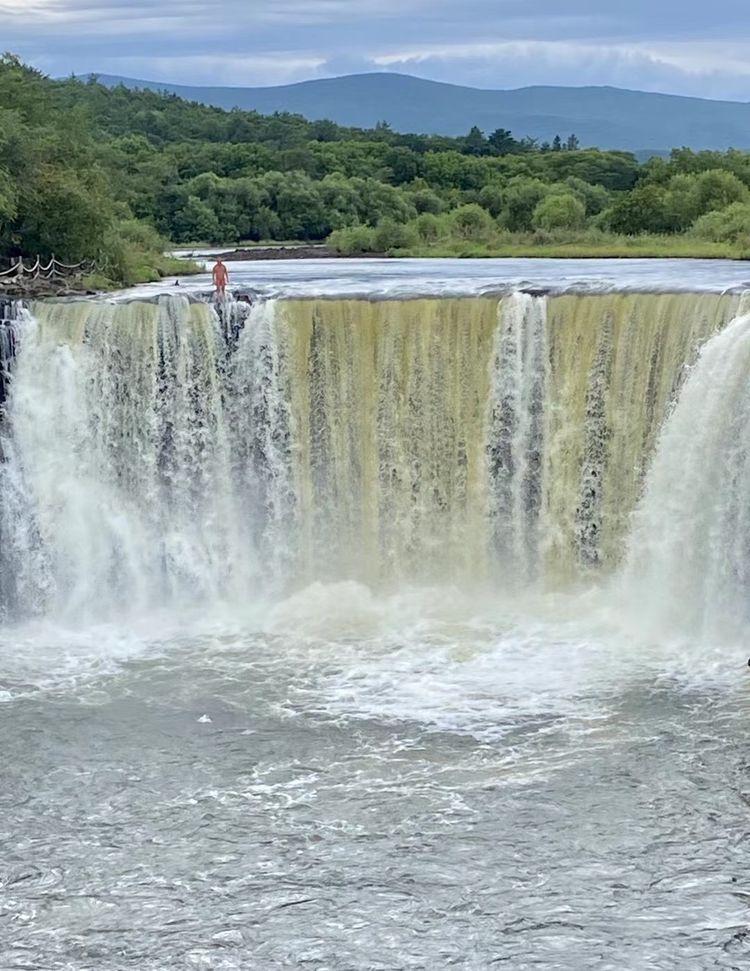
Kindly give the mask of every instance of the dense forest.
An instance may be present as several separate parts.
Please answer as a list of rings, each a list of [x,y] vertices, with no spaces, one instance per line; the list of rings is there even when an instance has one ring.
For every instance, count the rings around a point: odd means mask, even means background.
[[[65,260],[96,259],[112,282],[139,282],[170,269],[162,254],[168,240],[174,243],[328,239],[342,252],[440,252],[479,256],[513,247],[535,251],[566,244],[603,252],[631,245],[638,251],[739,255],[750,250],[750,155],[738,151],[695,153],[685,148],[641,164],[629,153],[581,149],[574,134],[547,144],[516,138],[501,126],[488,135],[473,127],[461,138],[393,133],[386,123],[366,131],[284,114],[266,116],[244,111],[224,111],[155,92],[103,87],[94,79],[54,81],[7,55],[0,59],[0,258],[53,253]]]

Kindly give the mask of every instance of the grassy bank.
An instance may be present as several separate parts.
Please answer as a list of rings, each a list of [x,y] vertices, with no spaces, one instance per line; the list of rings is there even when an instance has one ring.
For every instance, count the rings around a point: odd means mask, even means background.
[[[750,247],[733,244],[701,241],[679,237],[658,237],[613,237],[606,240],[581,240],[539,243],[523,239],[504,240],[500,242],[483,244],[468,244],[459,240],[445,244],[426,245],[396,250],[388,254],[402,257],[465,258],[568,258],[573,259],[616,258],[663,258],[730,259],[741,260],[750,259]]]
[[[679,234],[645,234],[629,235],[607,232],[594,227],[516,232],[506,231],[476,206],[467,206],[446,217],[423,215],[405,225],[384,222],[374,228],[362,226],[348,228],[332,233],[328,244],[339,253],[350,256],[377,253],[406,257],[488,258],[494,257],[565,258],[663,258],[750,259],[750,233],[735,233],[732,238],[718,238],[691,232]]]
[[[157,282],[161,279],[168,277],[178,277],[194,275],[204,272],[202,267],[193,261],[169,258],[159,262],[158,267],[152,264],[133,274],[124,279],[113,279],[105,274],[97,273],[84,276],[74,285],[74,289],[86,292],[109,292],[128,287]]]

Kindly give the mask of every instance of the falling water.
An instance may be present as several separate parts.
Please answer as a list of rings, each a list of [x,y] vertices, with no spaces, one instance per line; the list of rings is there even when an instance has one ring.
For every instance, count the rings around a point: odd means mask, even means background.
[[[519,293],[506,297],[393,300],[284,300],[213,307],[175,297],[123,304],[86,302],[37,304],[22,322],[3,434],[2,571],[6,610],[85,617],[174,603],[243,602],[268,585],[288,586],[320,579],[354,579],[374,585],[427,581],[498,585],[558,584],[618,563],[660,426],[700,345],[733,316],[736,296],[618,294],[542,296]]]
[[[79,617],[123,606],[136,611],[171,600],[228,596],[251,583],[244,521],[232,486],[231,457],[222,392],[222,353],[216,318],[208,306],[171,298],[155,304],[138,303],[122,307],[104,303],[40,304],[26,322],[14,370],[4,443],[7,459],[3,469],[3,532],[10,540],[3,553],[3,573],[14,578],[17,612],[54,612]]]
[[[273,304],[258,303],[251,309],[244,305],[229,305],[234,347],[225,372],[225,412],[228,425],[227,434],[232,444],[232,476],[242,517],[248,530],[248,550],[256,551],[262,564],[265,580],[280,580],[289,575],[298,556],[296,537],[299,530],[299,504],[293,471],[291,396],[284,331]],[[221,311],[227,313],[226,304]]]
[[[287,301],[278,307],[284,331],[289,377],[295,486],[298,498],[303,560],[299,567],[308,578],[352,577],[369,582],[479,577],[486,573],[487,541],[486,511],[487,491],[484,434],[490,377],[489,362],[497,319],[497,301],[486,298],[400,301]]]
[[[19,303],[0,299],[0,404],[4,404],[9,390],[10,374],[12,363],[15,357],[16,333],[19,318],[24,312]]]
[[[501,303],[490,368],[491,381],[490,410],[486,444],[488,453],[489,515],[492,543],[500,560],[506,581],[518,580],[525,584],[536,577],[539,551],[539,526],[544,484],[545,395],[547,390],[549,362],[547,340],[546,299],[519,292]]]
[[[750,377],[750,314],[744,313],[704,346],[660,435],[643,500],[634,516],[624,583],[630,602],[637,606],[637,619],[662,638],[676,633],[714,638],[741,636],[750,616]]]

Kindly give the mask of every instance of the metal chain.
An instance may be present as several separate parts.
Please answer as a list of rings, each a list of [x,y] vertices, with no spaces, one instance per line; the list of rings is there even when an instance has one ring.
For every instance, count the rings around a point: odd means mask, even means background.
[[[99,264],[93,260],[84,260],[75,264],[66,264],[52,256],[46,264],[42,264],[41,257],[37,256],[34,262],[29,265],[25,265],[23,257],[19,257],[17,263],[11,266],[6,270],[0,271],[0,277],[13,277],[17,279],[28,278],[35,279],[39,278],[48,279],[70,275],[75,271],[84,271],[95,272],[99,270]]]

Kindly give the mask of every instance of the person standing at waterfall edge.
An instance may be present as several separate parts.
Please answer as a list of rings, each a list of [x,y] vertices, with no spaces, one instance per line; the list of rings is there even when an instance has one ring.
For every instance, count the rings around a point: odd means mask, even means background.
[[[228,271],[221,258],[217,258],[212,274],[213,278],[213,282],[216,289],[216,296],[222,298],[225,296],[225,292],[229,279]]]

